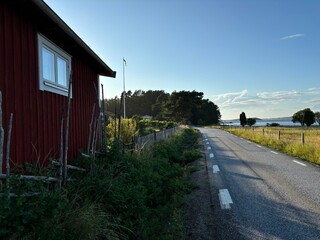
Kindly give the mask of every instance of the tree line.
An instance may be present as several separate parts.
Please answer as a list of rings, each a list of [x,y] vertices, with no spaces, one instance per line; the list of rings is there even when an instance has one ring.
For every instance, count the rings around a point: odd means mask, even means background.
[[[162,90],[150,90],[146,91],[140,90],[133,91],[127,91],[125,98],[126,112],[126,117],[130,118],[136,116],[151,116],[153,119],[160,120],[174,121],[185,124],[202,125],[219,124],[221,117],[220,111],[218,106],[208,99],[203,99],[203,92],[191,91],[175,91],[170,94]],[[121,104],[123,100],[116,97],[105,101],[105,107],[108,113],[116,115],[123,114],[124,109]]]
[[[316,122],[320,125],[320,112],[313,112],[310,108],[306,108],[304,109],[299,111],[293,114],[292,118],[292,122],[295,123],[300,123],[301,125],[302,126],[306,126],[305,125],[309,127],[310,126]],[[246,118],[246,114],[243,112],[242,112],[239,117],[240,125],[244,127],[246,125],[252,126],[253,125],[256,123],[256,119],[252,118]]]

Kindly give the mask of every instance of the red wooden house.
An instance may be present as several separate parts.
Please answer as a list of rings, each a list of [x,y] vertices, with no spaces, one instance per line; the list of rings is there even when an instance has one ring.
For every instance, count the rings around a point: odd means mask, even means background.
[[[75,158],[81,149],[86,149],[93,106],[99,107],[99,75],[111,77],[115,77],[116,73],[105,64],[67,25],[52,9],[41,0],[1,0],[0,5],[0,89],[2,96],[3,125],[5,133],[4,146],[7,140],[8,125],[10,113],[13,113],[13,123],[10,156],[11,162],[45,162],[50,158],[58,159],[60,136],[60,122],[62,110],[66,116],[70,72],[72,72],[72,80],[68,159]],[[96,116],[98,116],[98,109],[95,110]]]

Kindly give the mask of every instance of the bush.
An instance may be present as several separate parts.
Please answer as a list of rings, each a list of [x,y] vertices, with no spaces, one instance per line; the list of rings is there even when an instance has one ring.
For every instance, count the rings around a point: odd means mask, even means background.
[[[193,149],[191,150],[187,150],[183,152],[182,158],[185,163],[190,163],[202,157],[202,156],[201,152],[197,149]]]

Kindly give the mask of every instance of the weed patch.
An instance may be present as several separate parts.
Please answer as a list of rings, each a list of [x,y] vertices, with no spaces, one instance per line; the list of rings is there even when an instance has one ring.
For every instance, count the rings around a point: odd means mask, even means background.
[[[32,188],[40,194],[32,197],[18,197],[8,203],[6,195],[1,198],[0,213],[0,238],[15,239],[46,239],[50,240],[92,239],[184,239],[183,224],[180,207],[184,203],[185,195],[192,190],[193,186],[187,179],[188,173],[193,170],[185,164],[200,156],[198,151],[191,149],[196,147],[199,135],[196,131],[188,129],[170,140],[158,143],[154,147],[150,152],[140,155],[134,153],[122,154],[121,149],[117,143],[113,143],[110,147],[106,157],[97,160],[95,167],[82,178],[73,184],[68,185],[59,192],[50,190],[47,185],[43,183],[39,186]],[[26,189],[25,183],[17,182],[16,187],[17,191],[23,193]],[[84,168],[89,166],[84,159],[79,159],[79,163]]]

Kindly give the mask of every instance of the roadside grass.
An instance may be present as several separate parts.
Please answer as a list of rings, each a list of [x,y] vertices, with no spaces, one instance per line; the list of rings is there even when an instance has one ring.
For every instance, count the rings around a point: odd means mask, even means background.
[[[238,127],[223,127],[222,129],[227,131],[231,133],[260,144],[270,147],[288,154],[319,165],[320,163],[320,128],[314,127],[305,128],[299,127],[255,127],[251,128],[245,127],[246,128]],[[304,135],[304,144],[302,144],[302,132]]]
[[[200,151],[197,149],[199,134],[196,130],[186,129],[171,139],[155,144],[152,150],[142,155],[131,153],[122,154],[120,145],[115,142],[111,145],[106,157],[96,160],[96,167],[80,180],[68,185],[59,192],[49,190],[46,183],[32,188],[40,194],[33,197],[25,197],[21,196],[9,202],[7,197],[1,198],[0,215],[0,239],[45,239],[49,240],[98,239],[162,239],[166,240],[185,239],[184,232],[184,226],[181,208],[187,193],[191,192],[194,186],[188,179],[189,173],[195,170],[187,163],[196,160],[200,155]],[[79,163],[87,161],[86,159],[79,159]],[[25,187],[17,184],[16,189]],[[89,164],[82,164],[82,168]]]

